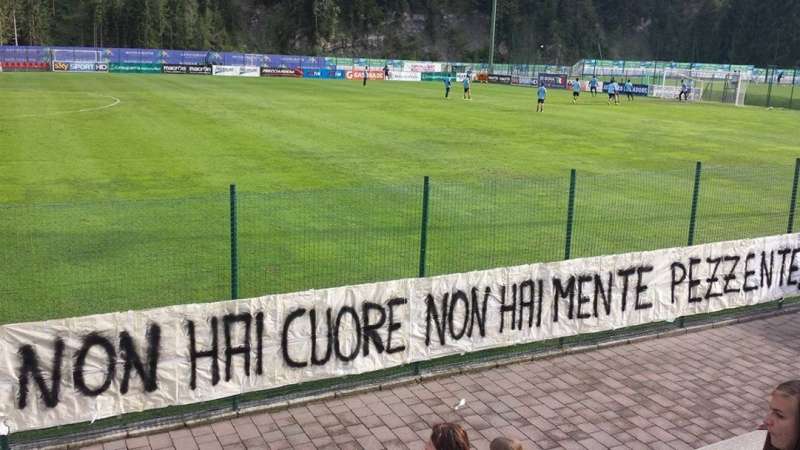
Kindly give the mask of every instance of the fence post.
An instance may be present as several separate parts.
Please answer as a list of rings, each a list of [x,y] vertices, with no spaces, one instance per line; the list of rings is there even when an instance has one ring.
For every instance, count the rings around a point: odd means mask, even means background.
[[[701,162],[697,160],[696,165],[695,174],[690,217],[688,239],[688,244],[690,247],[694,243],[696,220],[697,207],[699,195],[701,171]]]
[[[568,197],[567,223],[566,228],[565,244],[564,259],[566,260],[570,259],[571,248],[573,228],[574,214],[575,189],[576,185],[576,170],[571,168],[570,175],[570,183]]]
[[[800,174],[800,158],[797,158],[795,162],[795,168],[790,199],[789,214],[787,230],[787,233],[793,233],[793,225],[796,207],[797,190],[798,182],[798,177]]]
[[[709,93],[709,97],[713,99],[713,94],[715,82],[716,81],[715,78],[716,73],[715,71],[712,75],[712,79],[710,84],[710,88],[708,89]]]
[[[429,176],[424,176],[422,207],[422,212],[420,236],[420,243],[419,266],[418,277],[425,277],[426,271],[426,256],[427,234],[429,207]]]
[[[656,84],[656,79],[657,73],[658,61],[654,61],[654,65],[652,78],[650,84]]]
[[[237,213],[236,209],[237,203],[236,192],[236,188],[235,184],[230,184],[230,247],[231,251],[230,255],[231,259],[231,299],[238,299],[238,252],[237,229]]]
[[[766,77],[768,78],[768,86],[766,104],[767,108],[771,107],[771,96],[773,85],[775,71],[774,66],[767,67],[767,73]]]
[[[422,211],[420,235],[420,244],[419,265],[418,276],[421,278],[426,276],[426,260],[427,234],[429,210],[429,176],[424,176],[422,206]],[[412,366],[414,375],[420,375],[420,361],[412,362]]]

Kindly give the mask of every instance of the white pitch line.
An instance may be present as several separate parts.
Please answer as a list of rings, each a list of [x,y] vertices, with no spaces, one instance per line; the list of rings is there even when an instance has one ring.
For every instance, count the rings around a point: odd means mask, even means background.
[[[3,117],[6,119],[25,118],[30,118],[68,114],[75,114],[80,113],[97,111],[113,107],[121,103],[120,99],[116,97],[108,95],[86,94],[93,97],[101,97],[113,99],[114,101],[106,105],[102,106],[71,111],[65,111],[45,113],[14,116]]]
[[[122,102],[121,101],[120,99],[113,96],[100,96],[102,97],[106,97],[110,98],[114,100],[112,103],[98,107],[85,109],[82,109],[76,112],[87,112],[96,111],[104,109],[113,107]]]

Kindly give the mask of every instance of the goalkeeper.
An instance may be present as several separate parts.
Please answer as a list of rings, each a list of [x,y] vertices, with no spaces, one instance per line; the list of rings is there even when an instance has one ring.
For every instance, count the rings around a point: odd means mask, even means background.
[[[685,80],[681,80],[681,86],[678,98],[679,101],[681,101],[681,97],[683,97],[684,101],[688,101],[688,98],[689,88]]]

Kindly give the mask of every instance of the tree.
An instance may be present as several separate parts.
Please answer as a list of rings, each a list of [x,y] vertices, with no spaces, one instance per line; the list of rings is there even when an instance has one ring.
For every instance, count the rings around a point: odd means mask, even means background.
[[[202,48],[202,36],[199,10],[199,6],[196,0],[172,0],[173,11],[168,15],[172,16],[173,22],[172,28],[174,31],[171,37],[170,48],[185,49],[198,49]]]
[[[45,45],[49,43],[50,39],[50,20],[47,0],[12,0],[9,2],[11,8],[12,20],[16,19],[18,39],[20,45]],[[13,37],[13,22],[11,32]]]
[[[164,35],[167,28],[166,23],[167,10],[165,1],[159,0],[143,0],[143,4],[144,10],[142,16],[142,22],[140,25],[140,30],[142,46],[149,48],[162,48],[164,40]]]
[[[20,44],[227,50],[287,53],[331,53],[340,55],[446,59],[453,60],[488,60],[489,26],[492,0],[0,0],[0,43],[13,42],[12,17],[16,14]],[[621,59],[650,59],[793,66],[800,63],[800,2],[788,2],[780,7],[755,0],[639,0],[622,4],[614,0],[497,0],[496,61],[513,63],[556,62],[567,64],[588,56]]]
[[[339,17],[340,9],[334,0],[312,0],[313,26],[311,33],[311,40],[312,44],[316,49],[321,50],[328,47],[327,43],[335,39]]]
[[[0,46],[10,41],[13,41],[13,24],[12,11],[10,2],[0,2]]]

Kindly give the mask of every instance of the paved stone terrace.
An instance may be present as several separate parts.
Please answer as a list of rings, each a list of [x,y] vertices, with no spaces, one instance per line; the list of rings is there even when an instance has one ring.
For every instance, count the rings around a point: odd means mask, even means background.
[[[521,439],[526,449],[600,449],[605,448],[692,449],[754,430],[766,413],[768,392],[781,381],[800,377],[800,313],[798,312],[666,338],[650,340],[464,374],[337,399],[316,402],[282,410],[92,446],[88,450],[145,449],[368,449],[423,449],[433,423],[453,421],[465,427],[475,450],[488,450],[490,441],[499,435]],[[453,408],[463,397],[465,406],[457,410]]]

